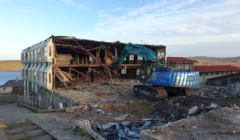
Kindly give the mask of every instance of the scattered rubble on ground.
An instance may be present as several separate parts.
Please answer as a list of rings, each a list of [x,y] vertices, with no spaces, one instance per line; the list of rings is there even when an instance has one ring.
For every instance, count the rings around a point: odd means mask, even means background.
[[[83,107],[69,111],[69,117],[78,118],[76,120],[104,138],[107,139],[140,139],[140,131],[151,128],[154,133],[161,133],[166,131],[166,129],[157,129],[160,127],[183,119],[195,117],[204,114],[217,110],[220,110],[224,107],[230,107],[240,111],[240,82],[233,84],[229,88],[225,87],[201,86],[193,88],[194,94],[187,96],[181,96],[169,97],[168,99],[160,101],[150,101],[143,98],[136,98],[133,92],[133,85],[140,84],[136,81],[132,80],[125,80],[117,84],[103,83],[98,83],[101,85],[95,85],[88,87],[83,86],[76,91],[60,91],[63,95],[77,100],[82,103]],[[199,129],[198,124],[194,124],[189,128],[194,129]]]

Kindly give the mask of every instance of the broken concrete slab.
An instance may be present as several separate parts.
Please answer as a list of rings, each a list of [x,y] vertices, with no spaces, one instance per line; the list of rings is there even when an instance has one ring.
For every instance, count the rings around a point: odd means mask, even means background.
[[[198,111],[198,107],[196,106],[192,107],[194,108],[189,109],[188,114],[190,115],[194,114]]]

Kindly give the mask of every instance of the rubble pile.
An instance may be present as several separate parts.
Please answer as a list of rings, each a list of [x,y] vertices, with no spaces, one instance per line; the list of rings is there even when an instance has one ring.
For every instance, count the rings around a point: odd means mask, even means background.
[[[226,97],[230,97],[228,98],[235,97],[240,97],[240,82],[236,82],[235,84],[230,84],[232,85],[228,88],[219,93],[221,96]]]
[[[216,97],[217,98],[235,98],[240,97],[240,82],[238,82],[231,84],[231,85],[228,89],[228,87],[210,86],[201,86],[195,87],[193,88],[194,92],[194,96],[207,97],[212,98]]]
[[[160,119],[163,124],[166,123],[171,122],[186,118],[190,117],[191,115],[195,115],[208,112],[214,110],[218,107],[218,105],[208,100],[204,100],[204,98],[194,98],[189,96],[187,97],[175,97],[170,100],[166,100],[158,102],[155,106],[155,110],[154,113],[158,119],[159,121]]]

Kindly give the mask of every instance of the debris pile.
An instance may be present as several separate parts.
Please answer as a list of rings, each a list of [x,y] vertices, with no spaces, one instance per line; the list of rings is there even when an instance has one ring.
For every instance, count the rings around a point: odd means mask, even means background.
[[[153,119],[147,119],[131,120],[134,118],[132,118],[127,114],[123,115],[119,116],[121,117],[115,117],[115,119],[113,120],[102,120],[107,122],[109,123],[101,124],[101,125],[97,123],[98,125],[91,124],[92,128],[90,130],[86,128],[83,128],[88,132],[93,130],[104,138],[108,140],[117,139],[133,139],[135,140],[140,139],[140,131],[142,131],[150,128],[152,125],[154,121]],[[91,128],[84,123],[88,122],[89,124],[89,121],[77,121],[75,126],[79,126],[79,123],[82,123],[81,128],[83,124],[84,125],[89,128]]]
[[[239,97],[240,95],[240,82],[236,82],[235,84],[230,84],[232,85],[228,88],[222,91],[220,94],[221,95],[224,97],[230,97],[228,98],[235,97]]]

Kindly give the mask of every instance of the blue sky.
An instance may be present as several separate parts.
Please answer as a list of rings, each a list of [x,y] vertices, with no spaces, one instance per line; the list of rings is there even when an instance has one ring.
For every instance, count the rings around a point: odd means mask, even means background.
[[[74,36],[80,38],[82,38],[105,41],[117,41],[139,43],[143,42],[148,44],[167,45],[167,56],[180,56],[184,57],[197,56],[226,57],[231,57],[240,56],[240,0],[117,0],[84,0],[0,0],[0,60],[13,60],[20,59],[20,54],[23,49],[43,40],[52,35]]]

